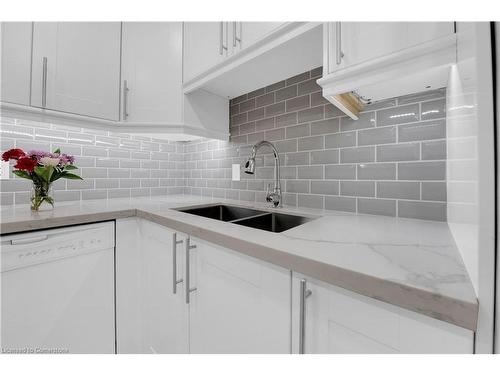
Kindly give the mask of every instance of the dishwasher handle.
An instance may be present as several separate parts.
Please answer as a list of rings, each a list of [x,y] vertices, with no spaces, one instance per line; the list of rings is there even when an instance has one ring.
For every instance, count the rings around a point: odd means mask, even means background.
[[[11,245],[21,245],[35,243],[46,241],[49,237],[48,235],[43,235],[41,236],[33,237],[17,239],[13,239],[9,242],[11,242]]]

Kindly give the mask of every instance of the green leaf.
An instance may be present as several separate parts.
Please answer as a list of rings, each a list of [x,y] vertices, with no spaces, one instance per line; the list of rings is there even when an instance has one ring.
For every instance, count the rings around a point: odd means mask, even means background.
[[[51,178],[54,171],[54,167],[50,166],[36,166],[34,170],[37,176],[39,176],[43,181],[48,183],[51,182]]]
[[[82,180],[84,179],[75,174],[67,172],[63,172],[61,175],[61,178],[71,179],[78,180]]]
[[[64,167],[65,170],[74,170],[79,168],[73,165],[69,164]]]
[[[32,180],[32,178],[30,174],[26,171],[22,170],[16,170],[12,171],[12,173],[19,177],[27,179]]]
[[[60,154],[61,152],[59,148],[58,148],[52,152],[55,154]]]
[[[63,172],[60,170],[56,169],[52,175],[51,179],[51,183],[59,179],[64,172]]]

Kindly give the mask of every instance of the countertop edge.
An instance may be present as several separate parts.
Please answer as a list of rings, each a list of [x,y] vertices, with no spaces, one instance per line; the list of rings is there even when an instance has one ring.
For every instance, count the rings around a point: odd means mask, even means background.
[[[55,218],[43,218],[43,220],[38,220],[34,221],[33,219],[22,221],[10,222],[6,223],[2,222],[0,224],[0,235],[5,235],[37,230],[50,229],[56,227],[61,227],[75,225],[98,222],[113,220],[136,216],[137,214],[137,209],[126,209],[122,210],[114,210],[103,212],[84,214],[78,214]]]

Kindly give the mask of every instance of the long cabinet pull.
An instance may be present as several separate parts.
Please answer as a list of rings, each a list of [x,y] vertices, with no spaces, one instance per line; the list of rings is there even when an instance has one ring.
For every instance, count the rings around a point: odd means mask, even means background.
[[[47,57],[43,57],[42,60],[42,107],[46,109],[47,93],[47,68],[48,62]]]
[[[304,279],[300,279],[300,294],[299,299],[300,303],[299,322],[299,354],[305,354],[305,330],[306,308],[306,300],[312,293],[312,291],[307,289],[307,281]]]
[[[191,288],[190,285],[190,250],[196,248],[196,245],[191,245],[190,241],[190,237],[188,237],[187,236],[185,250],[186,248],[186,260],[185,277],[186,281],[185,286],[185,298],[186,304],[190,304],[190,293],[196,290],[198,288]]]
[[[236,47],[237,36],[236,35],[236,22],[233,22],[233,47]]]
[[[172,260],[173,266],[173,294],[177,294],[177,284],[183,282],[183,278],[177,279],[177,245],[183,243],[183,240],[177,240],[177,233],[173,233],[172,244],[172,248],[173,250],[172,254],[173,262]]]
[[[342,36],[341,38],[342,30],[342,23],[340,22],[336,22],[336,65],[340,65],[342,61],[342,59],[344,55],[342,51]]]
[[[233,47],[236,47],[238,41],[238,43],[241,43],[242,41],[241,37],[242,25],[241,27],[242,23],[240,21],[239,23],[240,35],[238,38],[237,27],[238,22],[233,22]]]
[[[224,22],[220,22],[220,37],[219,54],[222,56],[225,49],[227,52],[227,45],[224,44]],[[226,43],[227,41],[227,26],[226,28]]]
[[[129,115],[128,112],[127,108],[128,96],[129,91],[128,84],[127,80],[124,80],[123,83],[123,120],[126,120]]]

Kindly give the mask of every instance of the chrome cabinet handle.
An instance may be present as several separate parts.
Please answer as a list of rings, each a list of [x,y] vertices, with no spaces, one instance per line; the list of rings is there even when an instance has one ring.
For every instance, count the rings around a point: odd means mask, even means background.
[[[46,109],[47,89],[47,66],[48,64],[47,57],[43,57],[42,62],[42,107]]]
[[[186,260],[185,277],[186,281],[185,288],[185,298],[186,304],[190,304],[190,293],[196,290],[198,288],[191,288],[190,285],[190,250],[196,248],[196,245],[191,245],[190,242],[190,238],[189,236],[186,240]]]
[[[240,23],[240,37],[238,37],[237,32],[237,22],[233,22],[233,47],[236,47],[237,43],[241,43],[241,33],[242,29],[241,22]]]
[[[223,51],[226,50],[227,52],[227,45],[224,45],[224,22],[220,22],[220,37],[219,54],[222,55],[223,55]],[[227,40],[227,28],[226,30],[226,42]]]
[[[306,310],[305,312],[306,306],[306,298],[312,294],[312,291],[307,289],[306,280],[301,278],[300,283],[300,294],[299,299],[300,303],[299,322],[299,354],[305,354],[305,328]]]
[[[173,250],[172,254],[173,262],[172,260],[173,266],[173,294],[176,294],[177,290],[177,284],[183,282],[183,278],[177,279],[177,245],[183,243],[183,240],[177,240],[177,233],[173,233],[172,238],[172,248]]]
[[[128,113],[127,106],[128,98],[128,94],[129,90],[127,80],[124,80],[123,83],[123,120],[126,120],[129,115]]]
[[[233,47],[236,47],[237,36],[236,35],[236,22],[233,22]]]
[[[336,65],[340,65],[344,56],[343,52],[342,51],[342,41],[341,37],[342,31],[342,26],[341,22],[336,22]]]

